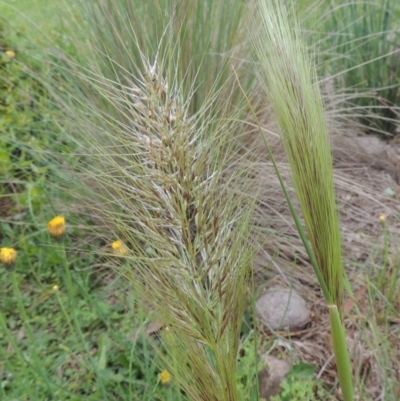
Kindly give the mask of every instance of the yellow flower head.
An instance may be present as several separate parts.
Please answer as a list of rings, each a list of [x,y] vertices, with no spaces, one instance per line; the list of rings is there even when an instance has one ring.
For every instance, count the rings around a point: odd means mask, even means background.
[[[5,265],[10,265],[14,263],[16,261],[17,257],[17,252],[12,248],[7,248],[5,247],[0,249],[0,262]]]
[[[4,53],[10,58],[14,58],[15,56],[15,52],[12,50],[8,50]]]
[[[383,215],[382,214],[379,218],[380,222],[383,223],[386,221],[386,217]]]
[[[58,285],[54,285],[52,288],[54,292],[57,292],[59,289]]]
[[[114,253],[120,255],[120,256],[124,256],[128,254],[129,251],[125,244],[120,240],[115,240],[117,241],[112,242],[111,247]]]
[[[47,226],[49,233],[54,237],[60,237],[65,234],[66,230],[65,218],[61,216],[57,216],[50,220]]]
[[[162,384],[167,384],[171,381],[171,377],[170,373],[166,370],[163,370],[160,375],[159,377]]]

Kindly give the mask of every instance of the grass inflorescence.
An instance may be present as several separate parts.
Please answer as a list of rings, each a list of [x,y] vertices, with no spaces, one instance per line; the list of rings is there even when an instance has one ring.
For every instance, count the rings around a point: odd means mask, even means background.
[[[346,401],[353,401],[353,393],[350,363],[342,320],[343,288],[345,277],[342,263],[341,236],[333,182],[333,164],[329,137],[321,94],[319,89],[316,68],[308,54],[298,26],[292,24],[294,19],[285,6],[273,1],[260,0],[262,32],[255,39],[255,44],[260,62],[262,74],[265,79],[265,90],[277,117],[287,158],[290,166],[291,177],[300,206],[308,236],[307,241],[287,191],[282,183],[286,198],[290,207],[327,303],[331,320],[332,340],[341,388]],[[311,245],[309,249],[308,240]]]
[[[87,10],[93,23],[89,36],[92,46],[77,49],[86,61],[83,69],[65,56],[59,72],[66,80],[63,86],[71,88],[67,96],[57,95],[66,117],[64,131],[79,144],[83,163],[90,156],[90,165],[82,164],[86,182],[96,182],[98,203],[90,198],[92,212],[99,215],[121,241],[112,243],[113,253],[127,246],[114,269],[128,280],[131,290],[139,295],[152,319],[171,329],[162,337],[167,354],[160,354],[175,384],[194,400],[240,400],[237,382],[236,363],[243,317],[248,301],[247,291],[251,275],[251,262],[256,246],[252,245],[250,225],[255,198],[246,196],[248,168],[243,155],[237,153],[235,136],[240,134],[244,105],[240,91],[232,92],[234,77],[222,55],[221,37],[204,37],[204,44],[192,31],[192,24],[208,34],[204,3],[183,11],[169,3],[161,10],[155,5],[155,17],[160,19],[160,36],[149,38],[145,30],[123,22],[115,12],[105,13],[111,5],[106,1],[100,1]],[[212,11],[225,20],[226,5],[212,4]],[[130,12],[130,2],[118,2],[120,10]],[[131,40],[130,53],[120,36]],[[240,33],[239,25],[230,27],[236,36]],[[233,44],[224,42],[229,53],[234,50]],[[175,18],[181,18],[184,24],[176,27]],[[172,13],[164,19],[163,10],[168,10]],[[233,13],[232,24],[239,24]],[[71,81],[79,90],[72,90]],[[99,16],[106,19],[99,24]]]

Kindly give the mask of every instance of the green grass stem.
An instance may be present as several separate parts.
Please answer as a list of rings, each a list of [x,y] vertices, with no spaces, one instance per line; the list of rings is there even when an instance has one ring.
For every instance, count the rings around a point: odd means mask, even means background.
[[[328,305],[331,329],[331,335],[339,381],[343,396],[344,401],[350,401],[354,400],[351,364],[346,342],[346,336],[343,322],[338,309],[336,305]]]

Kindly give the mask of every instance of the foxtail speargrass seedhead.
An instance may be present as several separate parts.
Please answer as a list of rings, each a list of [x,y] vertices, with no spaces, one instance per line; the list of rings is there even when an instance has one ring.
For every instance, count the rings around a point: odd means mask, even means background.
[[[236,401],[240,399],[236,378],[236,366],[240,332],[251,274],[251,261],[256,248],[250,227],[256,196],[248,196],[252,182],[248,178],[250,168],[243,152],[239,154],[236,140],[243,132],[246,109],[242,94],[232,74],[231,64],[250,87],[254,77],[247,72],[246,58],[241,50],[250,51],[246,43],[246,27],[254,8],[241,0],[214,1],[124,0],[96,0],[86,3],[84,40],[75,41],[79,62],[58,57],[62,64],[60,77],[69,77],[68,82],[58,82],[66,91],[51,90],[65,117],[61,125],[72,137],[79,148],[74,163],[82,159],[82,167],[74,169],[84,172],[86,187],[92,189],[86,202],[130,251],[124,258],[114,258],[107,252],[118,274],[126,278],[132,290],[142,301],[153,320],[171,328],[162,332],[167,351],[159,354],[173,381],[193,401],[215,400]]]
[[[71,128],[76,135],[88,134],[79,138],[86,155],[90,153],[90,164],[85,164],[85,171],[91,183],[95,182],[100,203],[95,206],[92,194],[88,203],[121,238],[111,245],[113,252],[125,256],[114,262],[116,271],[128,280],[132,289],[142,300],[154,320],[174,329],[164,332],[170,337],[163,339],[169,354],[159,353],[169,373],[177,384],[195,401],[214,399],[225,401],[239,401],[236,379],[236,366],[242,320],[247,301],[247,288],[251,275],[251,260],[256,247],[250,238],[250,225],[256,197],[247,197],[251,183],[248,179],[249,165],[235,154],[231,134],[237,132],[244,103],[232,113],[228,102],[218,102],[218,91],[207,98],[196,113],[189,112],[194,91],[186,96],[176,75],[171,81],[168,77],[173,76],[164,61],[155,57],[155,61],[142,60],[140,64],[147,67],[144,72],[124,76],[125,85],[118,85],[97,73],[94,81],[90,76],[83,80],[92,93],[97,92],[96,105],[82,99],[73,114],[74,118]],[[88,127],[92,127],[98,136],[94,140]]]

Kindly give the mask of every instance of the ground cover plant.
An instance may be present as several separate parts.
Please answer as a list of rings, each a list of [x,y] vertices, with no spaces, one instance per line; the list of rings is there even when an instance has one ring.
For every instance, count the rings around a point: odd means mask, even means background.
[[[284,242],[289,242],[300,269],[284,269],[284,274],[293,281],[307,281],[306,275],[298,279],[298,270],[307,271],[307,261],[290,229],[281,236],[277,227],[290,218],[269,211],[275,204],[269,193],[278,193],[270,165],[247,138],[254,133],[254,116],[249,112],[246,95],[264,125],[265,111],[255,84],[251,42],[247,28],[255,12],[242,1],[196,2],[194,7],[176,7],[173,2],[98,1],[67,4],[61,33],[46,48],[45,63],[30,60],[32,41],[15,34],[16,30],[5,33],[1,51],[6,92],[11,87],[0,137],[3,144],[1,239],[1,249],[17,249],[17,260],[11,271],[12,251],[3,251],[1,272],[0,367],[2,399],[94,399],[258,399],[257,374],[262,367],[255,348],[285,355],[283,344],[298,353],[293,358],[303,358],[306,340],[256,329],[251,304],[255,291],[251,284],[251,261],[254,254],[272,246],[276,255],[268,263],[282,269]],[[370,252],[363,261],[346,261],[346,267],[355,266],[356,275],[348,270],[355,294],[342,303],[346,325],[357,344],[350,344],[355,392],[362,399],[397,399],[396,335],[398,328],[398,258],[396,254],[396,200],[393,195],[385,211],[378,210],[373,235],[361,233]],[[281,399],[341,399],[336,380],[335,368],[328,357],[321,360],[315,350],[299,372],[295,365],[282,386]],[[383,232],[383,246],[377,245],[372,249],[367,240]],[[319,332],[326,332],[322,308],[315,320]],[[365,360],[353,353],[360,346],[374,372],[365,367]],[[284,180],[289,183],[286,164],[278,160]],[[66,223],[67,231],[59,240],[52,236],[63,231]],[[317,293],[313,282],[309,282],[308,292]],[[35,94],[24,105],[25,93]],[[86,24],[69,25],[74,18]],[[255,207],[256,225],[250,221]],[[270,268],[262,276],[275,274]],[[281,191],[276,202],[283,204]],[[365,196],[377,196],[366,190]],[[311,346],[318,350],[317,340]]]

